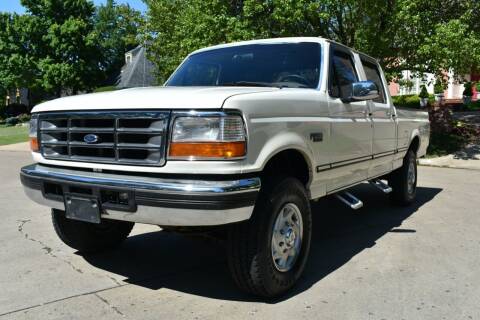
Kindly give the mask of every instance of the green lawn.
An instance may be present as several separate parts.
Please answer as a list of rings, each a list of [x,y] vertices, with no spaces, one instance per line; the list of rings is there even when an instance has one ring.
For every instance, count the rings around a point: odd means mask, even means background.
[[[0,126],[0,145],[5,145],[28,141],[28,127],[24,126],[18,126],[10,127]]]

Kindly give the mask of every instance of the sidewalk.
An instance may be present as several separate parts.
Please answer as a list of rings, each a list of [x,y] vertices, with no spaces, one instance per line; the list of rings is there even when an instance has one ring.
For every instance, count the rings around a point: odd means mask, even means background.
[[[30,152],[30,149],[29,142],[24,142],[20,143],[12,144],[8,145],[0,146],[0,151],[4,151],[21,152]]]
[[[453,154],[441,157],[424,159],[419,159],[419,164],[426,166],[441,167],[456,168],[467,169],[480,170],[480,143],[478,144],[473,144],[469,145],[464,149]]]

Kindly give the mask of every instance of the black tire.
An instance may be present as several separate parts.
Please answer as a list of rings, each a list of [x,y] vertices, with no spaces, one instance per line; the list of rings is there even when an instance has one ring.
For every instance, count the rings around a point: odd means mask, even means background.
[[[103,219],[100,224],[96,224],[68,219],[65,216],[65,212],[60,210],[52,209],[52,220],[55,231],[61,240],[67,245],[83,253],[90,253],[99,252],[114,248],[122,243],[129,235],[135,223]]]
[[[248,293],[269,298],[278,297],[291,288],[301,276],[306,264],[310,248],[312,225],[310,204],[304,187],[296,178],[284,178],[277,182],[263,185],[251,219],[247,221],[232,225],[229,231],[227,248],[228,264],[234,280],[239,288]],[[272,243],[273,228],[281,209],[287,204],[294,204],[300,211],[303,227],[303,234],[299,253],[290,270],[281,272],[277,268],[273,258]]]
[[[413,150],[409,150],[403,160],[403,166],[391,173],[388,181],[393,190],[390,195],[390,198],[393,204],[402,206],[406,206],[410,204],[414,201],[416,196],[417,182],[417,168],[416,155]],[[411,176],[413,170],[414,177]]]

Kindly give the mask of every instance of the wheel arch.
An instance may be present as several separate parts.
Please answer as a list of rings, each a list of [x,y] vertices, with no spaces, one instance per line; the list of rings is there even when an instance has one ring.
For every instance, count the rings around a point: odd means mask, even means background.
[[[262,175],[274,174],[279,171],[283,173],[287,174],[296,178],[308,189],[308,187],[313,178],[313,167],[308,155],[305,152],[298,148],[292,147],[286,147],[286,148],[278,150],[269,157],[265,162],[262,168]]]
[[[417,154],[420,148],[420,139],[419,135],[414,135],[410,141],[409,150],[411,150],[416,154]]]

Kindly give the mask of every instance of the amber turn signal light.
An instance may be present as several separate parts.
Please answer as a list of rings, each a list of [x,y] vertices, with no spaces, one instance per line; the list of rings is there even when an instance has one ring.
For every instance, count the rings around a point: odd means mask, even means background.
[[[170,144],[169,155],[171,158],[192,159],[226,159],[239,158],[245,156],[246,152],[246,145],[244,141],[238,142],[176,142]]]
[[[31,151],[36,152],[40,151],[39,150],[39,148],[38,139],[35,137],[30,137],[30,141],[29,139]]]

